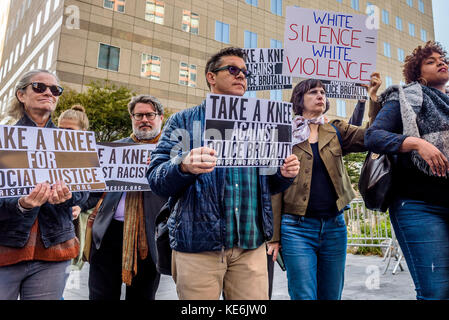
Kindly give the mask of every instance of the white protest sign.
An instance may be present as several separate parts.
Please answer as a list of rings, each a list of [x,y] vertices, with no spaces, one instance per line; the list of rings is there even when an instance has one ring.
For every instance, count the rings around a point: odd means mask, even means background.
[[[217,167],[275,167],[282,166],[285,158],[291,154],[292,146],[292,104],[286,102],[226,95],[208,94],[206,101],[206,108],[204,140],[204,145],[217,151]]]
[[[147,160],[150,155],[151,151],[155,148],[155,144],[116,143],[97,143],[97,147],[100,163],[104,176],[106,184],[106,191],[148,191],[150,189],[146,175],[148,168]]]
[[[12,126],[0,126],[0,197],[9,197],[20,196],[29,194],[33,187],[39,183],[47,181],[50,185],[60,180],[65,182],[71,191],[101,190],[105,188],[105,182],[101,171],[96,148],[95,132],[32,127]]]
[[[246,64],[247,70],[251,72],[252,76],[247,79],[248,84],[247,91],[273,90],[284,89],[292,89],[292,81],[291,76],[282,75],[283,53],[283,49],[279,48],[251,48],[249,49],[243,49],[246,53]]]
[[[350,99],[354,99],[359,100],[363,99],[366,100],[368,99],[367,94],[367,89],[360,84],[355,83],[351,82],[333,81],[327,80],[321,80],[325,89],[327,98]]]
[[[284,38],[284,53],[283,74],[295,77],[345,81],[348,82],[369,83],[371,74],[376,71],[377,39],[377,28],[368,29],[366,21],[369,17],[364,15],[341,13],[289,6],[286,10],[286,20]]]

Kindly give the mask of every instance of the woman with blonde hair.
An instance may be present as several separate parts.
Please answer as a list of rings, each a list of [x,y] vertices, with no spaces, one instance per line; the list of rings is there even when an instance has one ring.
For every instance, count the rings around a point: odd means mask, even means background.
[[[25,196],[0,199],[0,300],[15,300],[19,297],[23,300],[50,299],[60,300],[70,271],[69,267],[72,258],[76,257],[79,251],[79,243],[74,232],[71,207],[82,204],[86,201],[88,193],[82,192],[76,192],[72,193],[63,181],[58,181],[51,186],[46,182],[39,183]],[[15,99],[10,106],[7,112],[9,116],[18,119],[16,126],[28,126],[46,128],[57,128],[52,121],[51,116],[56,107],[59,98],[63,90],[56,75],[46,70],[39,69],[30,71],[24,74],[18,82],[15,88]]]
[[[89,120],[85,112],[85,108],[79,104],[75,104],[70,108],[61,113],[58,119],[58,127],[62,129],[82,130],[85,131],[89,129]]]

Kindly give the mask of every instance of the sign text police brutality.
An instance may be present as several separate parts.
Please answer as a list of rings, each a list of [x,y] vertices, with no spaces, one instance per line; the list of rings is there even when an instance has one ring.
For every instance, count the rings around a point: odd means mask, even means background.
[[[253,74],[247,81],[248,84],[247,91],[271,90],[288,89],[292,89],[292,81],[290,76],[282,75],[283,49],[279,48],[253,48],[249,49],[244,49],[247,55],[246,60],[246,68]]]
[[[65,182],[71,191],[98,190],[104,189],[105,185],[98,158],[94,132],[18,126],[0,126],[0,197],[11,197],[29,194],[33,187],[37,184],[46,181],[51,184],[61,180]]]
[[[206,102],[206,121],[204,137],[204,145],[217,151],[217,167],[255,167],[282,166],[284,159],[291,154],[292,144],[292,105],[286,102],[236,96],[208,94]]]

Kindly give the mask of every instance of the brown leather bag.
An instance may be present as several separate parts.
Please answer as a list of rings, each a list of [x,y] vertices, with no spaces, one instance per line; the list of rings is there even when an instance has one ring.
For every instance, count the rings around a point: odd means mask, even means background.
[[[107,193],[103,193],[100,199],[97,203],[94,209],[89,216],[87,222],[85,236],[85,240],[82,259],[86,262],[89,262],[90,255],[92,243],[92,227],[94,223],[97,213],[101,205],[106,194]]]

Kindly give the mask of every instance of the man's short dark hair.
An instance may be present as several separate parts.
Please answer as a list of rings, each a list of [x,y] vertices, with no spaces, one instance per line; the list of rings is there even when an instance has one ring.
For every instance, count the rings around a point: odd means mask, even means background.
[[[221,64],[221,58],[224,56],[236,56],[242,58],[245,62],[247,56],[245,52],[242,48],[232,47],[228,47],[221,50],[217,53],[212,56],[207,62],[205,70],[205,74],[206,76],[208,72],[213,72],[213,70],[216,70]],[[210,90],[210,85],[206,78],[206,80],[207,84]]]

